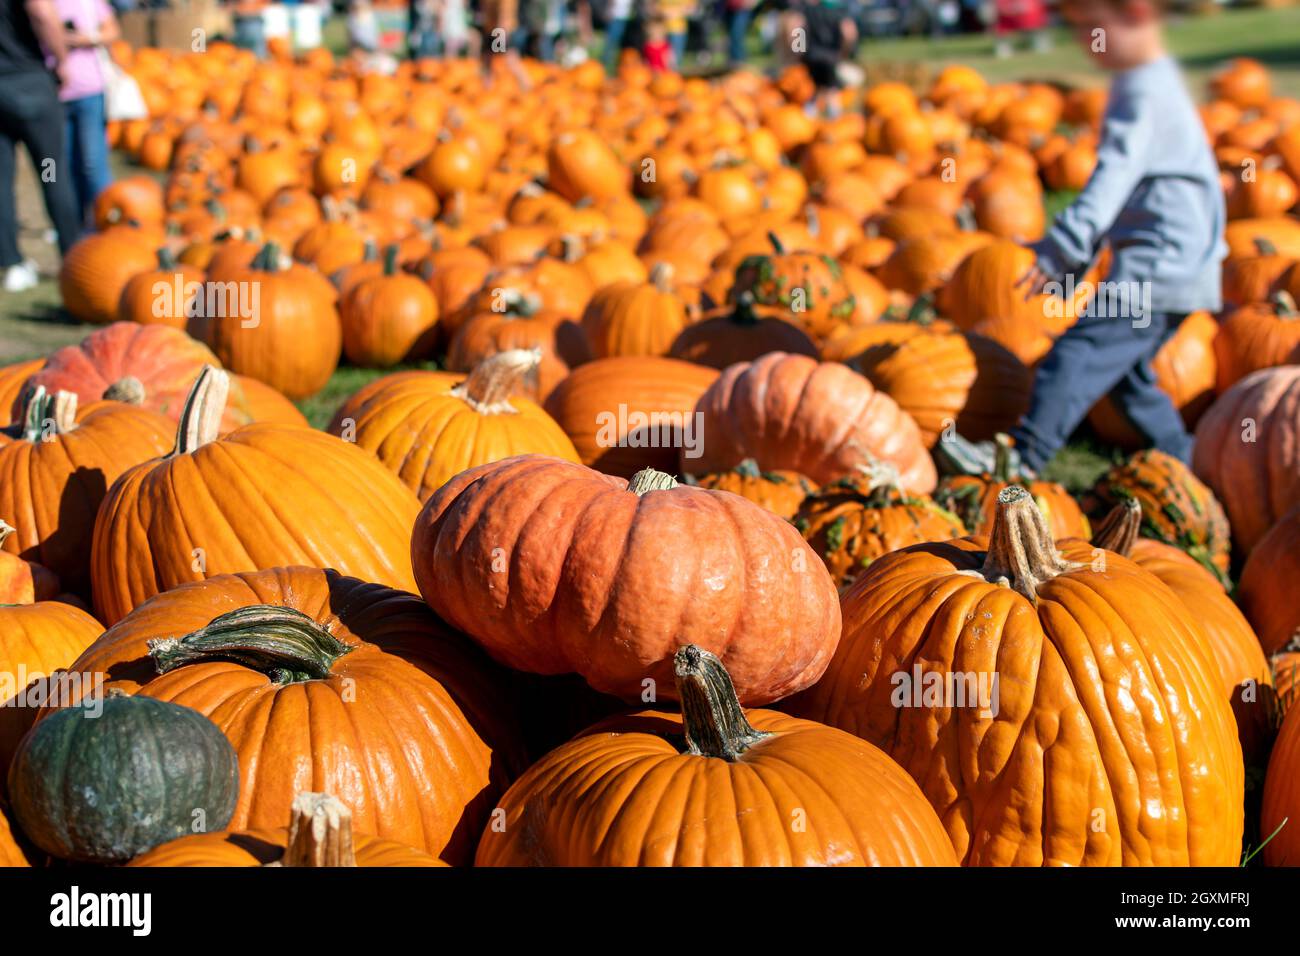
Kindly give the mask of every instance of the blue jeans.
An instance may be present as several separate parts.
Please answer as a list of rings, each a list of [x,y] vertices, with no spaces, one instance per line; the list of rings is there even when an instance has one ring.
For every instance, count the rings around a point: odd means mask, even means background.
[[[681,32],[679,33],[670,33],[667,38],[672,48],[675,62],[673,68],[679,71],[683,68],[687,42],[687,32]]]
[[[90,215],[95,199],[112,181],[108,158],[104,96],[100,94],[64,102],[66,168],[70,171],[72,186],[78,209],[84,222]]]
[[[753,8],[727,10],[727,17],[729,61],[733,66],[743,62],[746,58],[745,40],[752,18]]]
[[[617,66],[624,36],[631,22],[630,18],[616,18],[608,21],[606,31],[604,53],[604,62],[607,72],[613,73]]]
[[[267,48],[264,19],[259,15],[235,15],[233,19],[234,35],[234,43],[238,48],[252,51],[260,58],[265,58],[267,54]]]
[[[1149,316],[1149,324],[1138,329],[1131,319],[1102,314],[1081,316],[1057,341],[1042,362],[1036,374],[1028,413],[1011,433],[1026,464],[1038,471],[1059,451],[1096,402],[1108,394],[1121,413],[1156,448],[1190,464],[1192,439],[1170,397],[1159,388],[1150,362],[1164,342],[1173,335],[1184,316],[1155,312]]]

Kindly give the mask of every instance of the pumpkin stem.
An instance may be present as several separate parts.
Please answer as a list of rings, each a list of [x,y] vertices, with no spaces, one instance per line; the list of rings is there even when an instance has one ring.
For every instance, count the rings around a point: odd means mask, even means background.
[[[995,446],[995,456],[992,476],[994,480],[1000,483],[1013,481],[1010,466],[1010,455],[1012,444],[1010,436],[1004,433],[997,433],[994,438]]]
[[[160,271],[168,272],[175,271],[178,267],[178,262],[175,254],[168,246],[162,246],[156,252],[157,260]]]
[[[350,809],[336,797],[325,793],[302,792],[296,795],[292,803],[287,848],[279,864],[285,867],[357,867],[353,844],[352,817]]]
[[[171,457],[190,454],[217,439],[229,389],[229,377],[227,372],[206,364],[188,395],[180,415],[176,441]]]
[[[1141,505],[1136,499],[1128,498],[1111,509],[1098,527],[1092,538],[1092,543],[1097,547],[1128,557],[1139,536],[1142,514]]]
[[[678,483],[674,477],[651,468],[646,468],[636,473],[629,482],[627,489],[640,497],[651,491],[660,490],[670,490],[677,487]]]
[[[937,315],[932,295],[924,294],[917,297],[906,314],[905,321],[923,326],[928,326],[932,324]]]
[[[1272,256],[1277,255],[1277,249],[1273,242],[1264,237],[1256,236],[1253,241],[1259,256]]]
[[[465,401],[480,414],[513,414],[518,411],[509,403],[510,397],[518,393],[530,378],[535,378],[541,359],[541,349],[509,349],[486,358],[472,369],[467,380],[454,388],[451,393]]]
[[[734,469],[737,475],[747,478],[757,478],[761,477],[761,470],[756,460],[752,458],[745,458]]]
[[[858,464],[854,467],[867,478],[867,502],[876,507],[883,507],[889,504],[892,494],[897,491],[901,493],[901,477],[896,466],[889,462],[870,458],[867,464]]]
[[[47,427],[52,435],[65,434],[76,428],[75,420],[77,405],[77,393],[60,390],[52,395],[43,386],[37,386],[27,398],[23,420],[22,439],[32,443],[44,440],[47,436]]]
[[[383,275],[387,277],[392,276],[396,273],[399,248],[397,244],[391,244],[385,247],[382,267],[383,271]]]
[[[655,264],[649,274],[650,281],[660,293],[670,293],[674,290],[672,283],[674,272],[672,264],[661,261]]]
[[[1276,292],[1273,297],[1273,303],[1275,310],[1279,317],[1286,319],[1295,319],[1297,316],[1297,304],[1294,298],[1289,291],[1284,289]]]
[[[146,396],[143,385],[138,378],[128,375],[109,385],[102,395],[103,400],[117,401],[139,406],[143,404]]]
[[[776,254],[781,255],[785,255],[785,248],[779,237],[775,231],[768,231],[767,237]]]
[[[274,683],[281,684],[323,679],[329,676],[336,661],[354,648],[337,639],[309,616],[292,608],[266,605],[251,605],[219,615],[203,627],[179,638],[152,639],[148,641],[149,653],[160,675],[190,664],[217,661],[232,661],[264,674]]]
[[[1077,567],[1064,559],[1056,549],[1054,540],[1044,518],[1027,489],[1013,484],[1002,490],[997,497],[996,513],[984,564],[981,571],[983,577],[993,583],[1004,583],[1035,604],[1037,588],[1058,575]]]
[[[15,531],[15,528],[2,519],[0,519],[0,548],[3,548],[4,544]]]
[[[682,712],[687,754],[736,761],[743,752],[772,734],[756,730],[748,721],[740,704],[729,674],[717,656],[695,645],[684,645],[674,655],[674,671]]]

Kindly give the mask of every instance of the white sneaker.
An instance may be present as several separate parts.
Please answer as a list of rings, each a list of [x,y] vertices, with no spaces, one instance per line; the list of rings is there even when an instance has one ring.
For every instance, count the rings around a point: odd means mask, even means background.
[[[8,268],[5,272],[3,284],[4,291],[14,293],[25,291],[35,287],[40,282],[35,263],[31,260],[26,260]]]

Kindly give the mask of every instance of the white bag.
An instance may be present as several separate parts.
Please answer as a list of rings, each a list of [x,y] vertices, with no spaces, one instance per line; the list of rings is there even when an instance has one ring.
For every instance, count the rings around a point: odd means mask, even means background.
[[[147,119],[149,115],[148,109],[137,81],[134,77],[124,71],[114,62],[106,49],[102,45],[95,48],[104,84],[105,113],[107,121],[119,121]]]

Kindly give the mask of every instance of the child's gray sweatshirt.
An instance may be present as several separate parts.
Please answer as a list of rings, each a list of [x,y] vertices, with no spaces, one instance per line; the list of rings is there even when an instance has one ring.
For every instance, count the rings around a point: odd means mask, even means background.
[[[1096,170],[1074,203],[1060,214],[1044,239],[1035,245],[1043,272],[1058,278],[1075,272],[1077,282],[1104,240],[1112,246],[1115,257],[1106,281],[1118,283],[1149,283],[1149,308],[1155,312],[1185,313],[1202,309],[1217,311],[1221,306],[1221,262],[1228,251],[1223,236],[1226,215],[1217,166],[1201,121],[1173,59],[1167,56],[1114,76],[1104,117]]]

